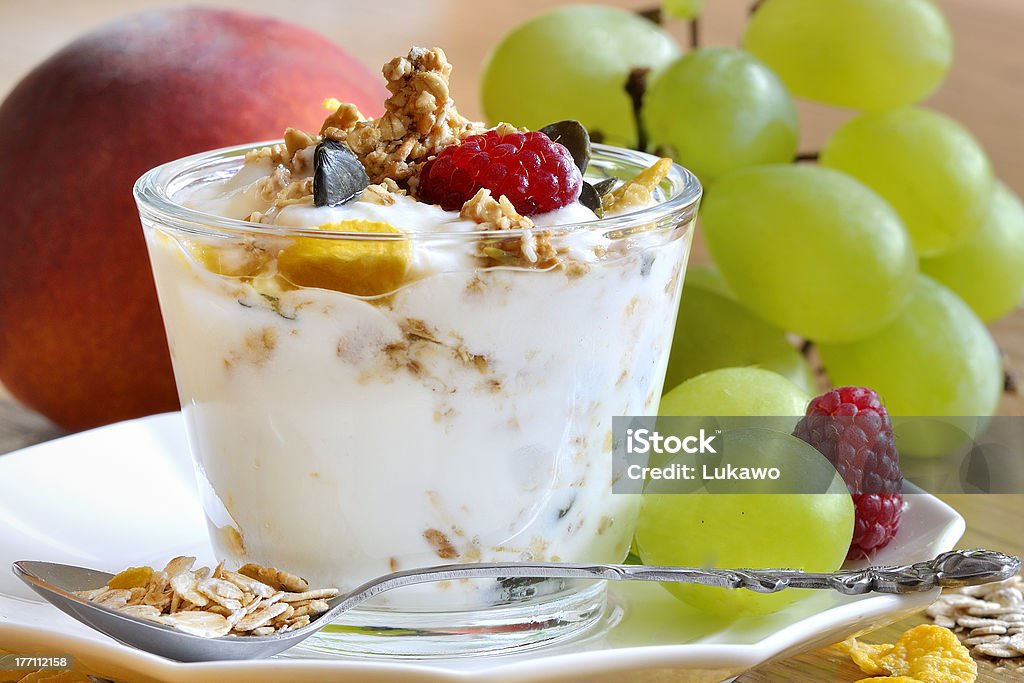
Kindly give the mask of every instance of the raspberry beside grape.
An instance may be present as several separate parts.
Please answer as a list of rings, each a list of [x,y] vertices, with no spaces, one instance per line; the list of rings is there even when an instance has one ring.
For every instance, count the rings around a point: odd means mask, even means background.
[[[856,518],[853,539],[847,556],[851,559],[870,557],[891,541],[899,525],[903,500],[901,492],[902,477],[890,418],[877,393],[865,387],[841,387],[824,393],[811,401],[806,412],[794,430],[794,435],[817,448],[836,468],[853,496]]]
[[[447,210],[457,210],[481,188],[487,188],[495,197],[506,196],[520,214],[526,216],[542,213],[566,206],[577,200],[582,189],[582,176],[568,149],[540,132],[518,132],[502,135],[497,131],[489,131],[483,134],[468,137],[460,144],[447,147],[425,165],[420,179],[419,194],[423,201],[438,204]]]

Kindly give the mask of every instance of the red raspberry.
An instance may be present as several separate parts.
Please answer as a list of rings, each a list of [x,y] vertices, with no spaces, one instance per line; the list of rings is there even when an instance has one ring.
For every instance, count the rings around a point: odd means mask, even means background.
[[[460,144],[447,147],[425,165],[420,178],[419,195],[423,201],[440,205],[447,210],[457,210],[481,188],[489,189],[494,197],[506,196],[520,214],[526,216],[542,213],[566,206],[578,199],[582,189],[582,176],[568,149],[540,132],[512,133],[502,136],[495,130],[468,137]]]
[[[899,525],[902,506],[902,476],[890,418],[877,393],[864,387],[843,387],[826,392],[811,401],[806,412],[794,430],[794,435],[817,448],[837,469],[852,494],[856,513],[855,528],[848,559],[868,558],[891,541]]]

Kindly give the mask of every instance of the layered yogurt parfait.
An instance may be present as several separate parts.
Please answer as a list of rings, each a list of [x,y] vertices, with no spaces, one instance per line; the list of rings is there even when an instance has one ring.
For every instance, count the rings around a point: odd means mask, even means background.
[[[333,101],[320,131],[286,130],[283,142],[210,152],[156,168],[138,181],[136,191],[215,551],[230,562],[287,566],[313,583],[348,590],[377,575],[426,565],[484,561],[619,562],[626,556],[634,526],[635,497],[612,494],[612,417],[657,413],[700,187],[686,170],[642,153],[590,145],[582,126],[568,120],[535,132],[500,124],[491,129],[460,116],[448,94],[450,66],[441,50],[416,48],[383,67],[390,94],[383,117],[368,121],[351,105]],[[489,580],[427,585],[390,593],[333,628],[336,638],[389,640],[355,648],[419,654],[508,647],[568,635],[595,621],[604,609],[603,587],[589,582]]]

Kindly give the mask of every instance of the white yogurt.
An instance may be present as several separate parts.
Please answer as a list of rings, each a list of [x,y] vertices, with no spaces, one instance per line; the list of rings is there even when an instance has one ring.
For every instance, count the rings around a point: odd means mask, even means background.
[[[587,272],[486,267],[473,244],[414,240],[414,278],[394,294],[373,300],[316,288],[268,292],[265,280],[215,275],[192,257],[180,233],[147,225],[147,235],[183,406],[205,493],[205,503],[218,555],[288,568],[315,584],[350,588],[388,571],[445,562],[535,560],[614,562],[625,557],[632,533],[635,499],[612,493],[612,416],[657,412],[689,240],[681,229],[671,242],[654,233],[612,241],[595,230],[578,230],[555,243],[589,268]],[[303,227],[352,218],[382,221],[411,232],[468,232],[479,227],[453,213],[400,197],[391,207],[359,201],[337,208],[290,205],[273,216],[275,224]],[[496,582],[474,582],[404,591],[389,604],[413,609],[485,607],[502,598]],[[200,186],[183,199],[191,206],[237,218],[262,210],[250,186],[255,176]],[[587,208],[575,205],[536,219],[539,226],[557,225],[595,218]]]

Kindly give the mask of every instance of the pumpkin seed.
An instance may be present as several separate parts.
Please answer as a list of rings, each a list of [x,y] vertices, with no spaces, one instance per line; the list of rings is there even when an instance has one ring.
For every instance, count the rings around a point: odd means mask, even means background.
[[[586,181],[584,181],[579,199],[580,203],[595,213],[599,219],[603,216],[603,209],[601,195],[593,185]]]
[[[578,120],[564,120],[544,126],[540,131],[546,135],[553,141],[561,144],[567,148],[580,172],[584,174],[591,157],[591,146],[590,137],[586,129]]]
[[[369,184],[370,180],[365,169],[354,152],[341,142],[333,140],[324,140],[315,148],[314,157],[313,194],[315,207],[342,205],[358,197]]]

